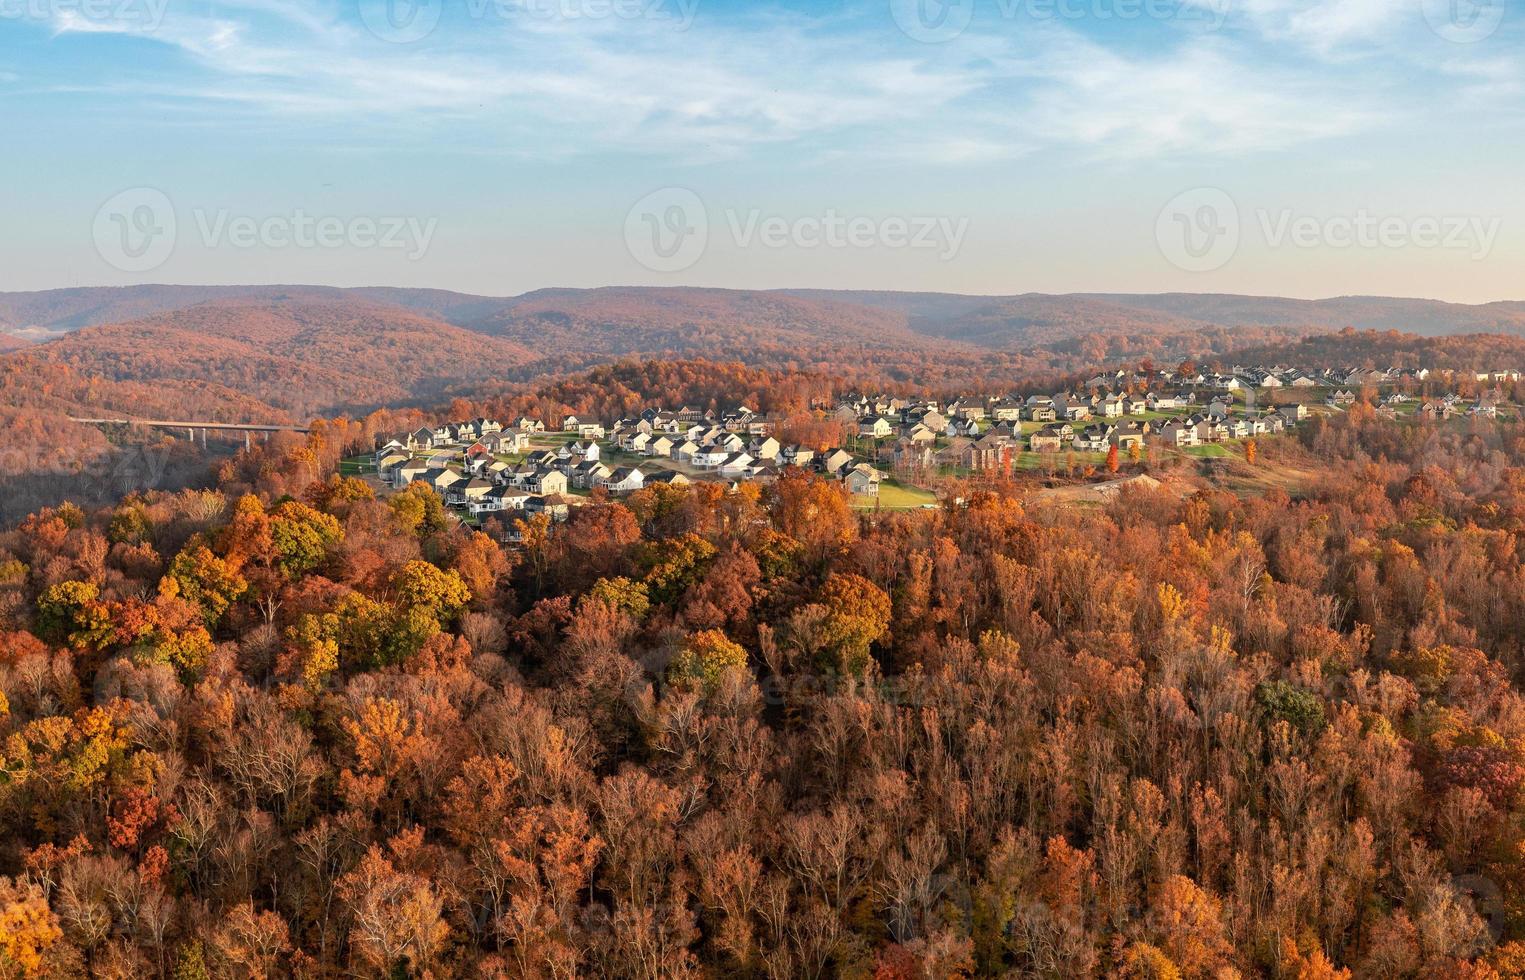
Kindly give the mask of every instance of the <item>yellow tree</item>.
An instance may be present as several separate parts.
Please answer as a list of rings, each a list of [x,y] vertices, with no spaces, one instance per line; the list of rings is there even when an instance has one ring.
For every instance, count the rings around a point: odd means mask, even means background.
[[[343,540],[343,531],[337,519],[298,502],[288,501],[277,509],[269,524],[276,564],[289,576],[297,577],[314,568],[326,558],[329,551]]]
[[[693,687],[705,692],[712,692],[727,672],[745,669],[747,661],[746,650],[727,638],[722,631],[711,629],[694,634],[683,646],[679,653],[669,665],[667,675],[670,682],[679,687]]]
[[[229,563],[216,555],[203,543],[194,541],[177,554],[160,584],[161,595],[183,598],[199,607],[209,627],[215,626],[229,607],[246,593],[248,584],[244,577]]]
[[[889,596],[867,579],[851,573],[833,573],[825,580],[820,595],[820,604],[826,608],[825,632],[836,662],[830,665],[845,675],[863,676],[871,665],[870,646],[886,634],[890,624],[892,608]]]
[[[34,884],[16,882],[0,876],[0,975],[9,976],[18,971],[22,976],[39,976],[43,974],[44,955],[62,936],[57,917],[49,907],[40,887]]]
[[[456,571],[443,571],[429,562],[415,560],[407,563],[394,578],[392,584],[401,605],[427,611],[440,623],[450,622],[471,600],[470,590]]]

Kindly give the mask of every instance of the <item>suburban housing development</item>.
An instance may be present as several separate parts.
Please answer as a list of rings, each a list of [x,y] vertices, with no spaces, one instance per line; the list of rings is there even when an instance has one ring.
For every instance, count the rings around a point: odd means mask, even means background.
[[[1474,388],[1519,380],[1517,371],[1478,373],[1464,378],[1417,369],[1310,371],[1280,367],[1236,367],[1220,373],[1121,369],[1054,392],[935,399],[849,394],[817,414],[838,425],[842,444],[820,448],[780,442],[778,420],[744,405],[721,411],[653,406],[634,417],[602,421],[570,415],[550,420],[521,417],[505,423],[487,417],[423,427],[386,438],[369,460],[378,479],[395,490],[423,482],[458,512],[478,520],[502,512],[545,513],[560,520],[596,490],[623,496],[657,482],[680,485],[699,480],[735,483],[772,480],[788,467],[804,468],[840,482],[855,499],[874,504],[887,484],[925,485],[933,477],[1009,474],[1020,466],[1040,466],[1062,454],[1089,460],[1117,451],[1129,459],[1281,434],[1316,413],[1344,411],[1361,401],[1380,415],[1438,422],[1458,416],[1496,417],[1502,397],[1484,388],[1466,398],[1454,390],[1462,380]],[[926,491],[923,507],[936,499]]]

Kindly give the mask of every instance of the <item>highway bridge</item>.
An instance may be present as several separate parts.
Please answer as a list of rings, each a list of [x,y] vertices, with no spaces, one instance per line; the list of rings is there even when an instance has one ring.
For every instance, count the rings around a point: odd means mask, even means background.
[[[305,434],[310,431],[308,427],[282,424],[248,423],[232,423],[201,421],[114,418],[92,418],[70,417],[72,422],[94,425],[138,426],[184,432],[191,441],[195,441],[196,433],[200,432],[202,445],[206,445],[207,432],[243,433],[246,445],[250,444],[252,435],[260,434],[267,438],[271,432],[289,432]]]

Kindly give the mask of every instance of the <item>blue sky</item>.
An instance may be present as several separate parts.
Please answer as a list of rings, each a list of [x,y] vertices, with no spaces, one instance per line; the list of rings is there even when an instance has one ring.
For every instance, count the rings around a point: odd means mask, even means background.
[[[733,0],[200,0],[0,0],[0,169],[9,211],[0,250],[0,290],[157,281],[431,285],[499,295],[556,285],[638,284],[929,289],[983,293],[1182,290],[1316,296],[1362,293],[1429,296],[1470,302],[1525,297],[1525,139],[1525,5],[1512,0],[953,0],[740,3]]]

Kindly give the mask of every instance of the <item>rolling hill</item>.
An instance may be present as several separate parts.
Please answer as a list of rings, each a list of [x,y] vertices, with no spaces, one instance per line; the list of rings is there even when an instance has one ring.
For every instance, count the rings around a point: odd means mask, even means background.
[[[581,359],[652,353],[713,354],[722,349],[816,346],[883,348],[955,343],[992,350],[1069,349],[1079,340],[1098,336],[1183,336],[1199,333],[1219,349],[1218,332],[1256,329],[1290,337],[1345,328],[1393,330],[1425,336],[1491,332],[1525,336],[1525,301],[1472,306],[1417,299],[1351,297],[1311,300],[1212,294],[1095,294],[986,296],[886,291],[781,290],[761,291],[685,288],[544,289],[512,297],[477,296],[443,290],[378,287],[351,289],[286,285],[265,286],[152,286],[68,289],[34,293],[0,293],[0,334],[14,347],[97,325],[147,320],[198,306],[280,304],[364,304],[407,310],[427,320],[515,342],[546,358]]]
[[[636,356],[736,360],[771,368],[822,370],[864,383],[1000,386],[1016,374],[1062,375],[1102,363],[1224,356],[1241,349],[1272,350],[1305,337],[1352,327],[1430,337],[1490,332],[1525,338],[1525,302],[1465,306],[1424,300],[1352,297],[1313,301],[1228,295],[1121,294],[978,296],[918,292],[667,288],[544,289],[512,297],[485,297],[434,289],[270,286],[150,286],[0,294],[0,364],[22,375],[48,368],[68,370],[66,381],[50,385],[52,410],[69,403],[131,410],[148,402],[199,406],[210,418],[259,417],[284,420],[424,402]],[[24,393],[15,387],[0,404],[16,405]]]
[[[281,416],[301,419],[314,414],[364,410],[378,405],[438,397],[452,383],[510,374],[537,357],[519,344],[439,322],[402,309],[342,296],[336,299],[235,299],[205,303],[126,323],[88,327],[26,350],[24,355],[106,381],[157,384],[215,383],[267,404]]]

